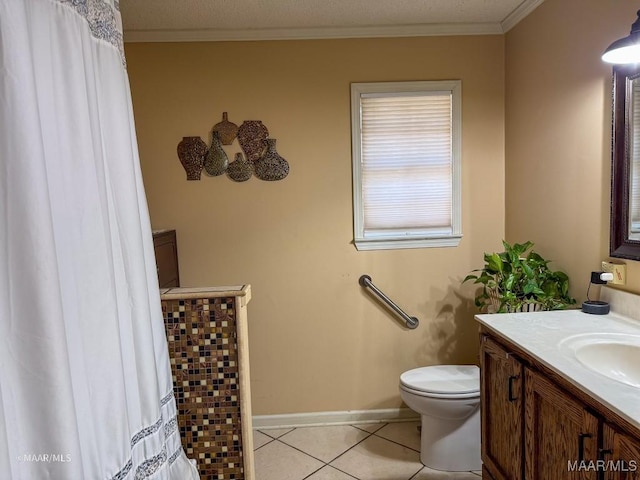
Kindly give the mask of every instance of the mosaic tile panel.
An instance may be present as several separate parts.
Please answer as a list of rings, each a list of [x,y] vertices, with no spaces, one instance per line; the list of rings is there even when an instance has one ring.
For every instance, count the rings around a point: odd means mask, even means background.
[[[202,480],[244,480],[238,357],[238,349],[236,335],[236,309],[234,297],[163,300],[162,305],[178,411],[178,424],[184,449],[188,457],[196,460]]]

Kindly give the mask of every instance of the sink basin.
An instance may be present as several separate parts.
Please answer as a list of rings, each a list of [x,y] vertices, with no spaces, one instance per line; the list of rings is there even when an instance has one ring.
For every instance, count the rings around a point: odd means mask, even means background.
[[[640,335],[617,334],[611,333],[598,333],[596,334],[583,334],[570,337],[561,342],[560,347],[564,353],[574,357],[585,367],[592,371],[611,379],[625,384],[640,389]]]

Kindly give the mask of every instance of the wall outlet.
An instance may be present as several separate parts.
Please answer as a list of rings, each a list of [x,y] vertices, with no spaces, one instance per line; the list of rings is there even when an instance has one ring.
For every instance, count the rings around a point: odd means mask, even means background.
[[[620,285],[626,285],[626,265],[603,261],[602,264],[602,272],[613,273],[613,280],[608,282],[609,284]]]
[[[601,267],[603,272],[609,273],[613,273],[614,268],[614,264],[612,262],[602,261]]]
[[[614,264],[614,269],[613,271],[614,279],[611,283],[619,285],[626,285],[626,265],[622,264]]]

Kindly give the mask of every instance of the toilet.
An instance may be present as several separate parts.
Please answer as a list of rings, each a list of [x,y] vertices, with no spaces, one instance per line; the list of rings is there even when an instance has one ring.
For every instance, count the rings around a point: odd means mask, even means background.
[[[400,378],[400,396],[410,409],[421,415],[421,444],[420,459],[423,464],[433,469],[447,471],[481,471],[480,391],[480,369],[474,365],[443,365],[417,368],[403,373]]]

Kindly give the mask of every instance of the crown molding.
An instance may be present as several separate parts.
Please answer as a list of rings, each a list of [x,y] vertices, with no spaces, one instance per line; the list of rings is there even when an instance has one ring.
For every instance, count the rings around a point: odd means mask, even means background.
[[[511,29],[527,16],[541,4],[545,1],[543,0],[525,0],[515,9],[500,23],[503,33],[507,32]]]
[[[477,23],[475,24],[432,24],[397,26],[355,27],[315,28],[220,30],[210,29],[202,30],[124,30],[124,43],[161,42],[185,42],[285,40],[363,38],[439,36],[476,35],[492,35],[504,33],[502,25],[498,23]],[[543,0],[533,0],[539,3]]]
[[[519,6],[500,22],[480,23],[467,23],[429,24],[351,27],[331,27],[259,29],[225,29],[173,30],[169,29],[161,30],[124,30],[124,40],[127,43],[159,42],[255,41],[268,40],[342,39],[349,38],[374,38],[471,35],[497,35],[506,33],[539,6],[545,0],[522,0]]]

